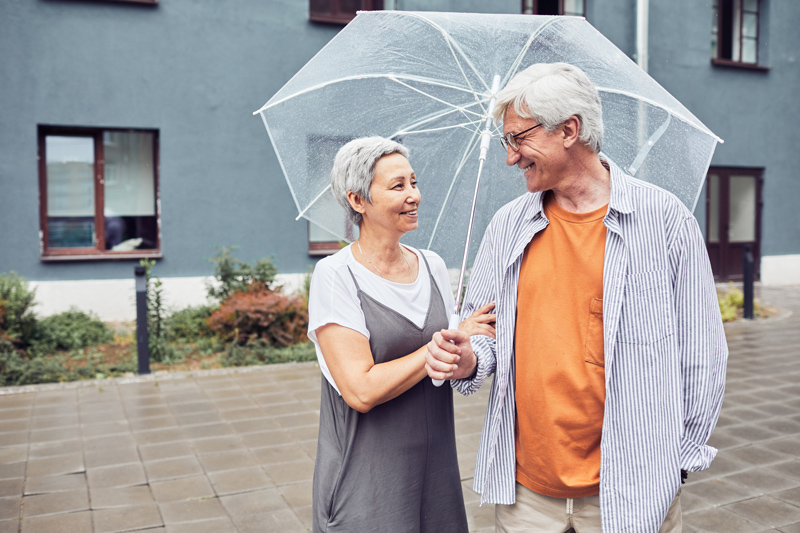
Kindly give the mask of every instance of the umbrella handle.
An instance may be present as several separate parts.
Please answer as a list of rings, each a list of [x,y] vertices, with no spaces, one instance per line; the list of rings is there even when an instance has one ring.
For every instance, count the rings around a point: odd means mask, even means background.
[[[452,329],[457,330],[460,323],[460,319],[459,315],[455,314],[450,314],[448,329]],[[433,385],[437,387],[441,386],[445,382],[442,380],[432,379]]]

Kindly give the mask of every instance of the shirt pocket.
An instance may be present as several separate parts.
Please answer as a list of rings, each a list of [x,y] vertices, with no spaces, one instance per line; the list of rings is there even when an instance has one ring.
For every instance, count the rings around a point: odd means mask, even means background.
[[[650,345],[672,334],[673,328],[671,297],[669,273],[667,269],[630,274],[626,276],[625,298],[622,308],[619,341],[623,343],[645,345]]]
[[[598,298],[592,298],[590,305],[586,336],[586,354],[585,362],[604,368],[604,346],[603,323],[603,300]]]

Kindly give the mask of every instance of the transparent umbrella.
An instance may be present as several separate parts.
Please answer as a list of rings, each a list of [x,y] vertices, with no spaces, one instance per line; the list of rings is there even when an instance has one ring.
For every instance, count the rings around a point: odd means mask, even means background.
[[[330,193],[329,174],[337,150],[350,139],[373,134],[395,139],[408,147],[422,197],[419,228],[402,239],[405,244],[438,252],[452,269],[471,261],[484,230],[498,208],[526,191],[519,169],[506,167],[506,154],[499,142],[486,143],[488,136],[499,137],[501,131],[487,119],[495,81],[501,89],[516,73],[534,63],[566,62],[581,68],[598,88],[602,100],[605,131],[602,156],[630,174],[669,190],[693,210],[717,142],[722,142],[687,109],[582,17],[380,11],[360,13],[258,111],[264,122],[301,216],[344,240],[354,240],[357,230],[348,226],[344,212]],[[487,147],[484,164],[479,158],[482,136]],[[465,255],[465,240],[472,225],[470,253]],[[485,176],[483,185],[475,188],[481,165]],[[478,207],[472,221],[471,208],[476,200]]]

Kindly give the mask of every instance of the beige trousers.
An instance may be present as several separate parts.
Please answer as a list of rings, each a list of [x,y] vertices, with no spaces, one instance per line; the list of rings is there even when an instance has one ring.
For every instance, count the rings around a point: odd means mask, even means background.
[[[553,498],[539,494],[516,482],[516,503],[512,505],[495,505],[496,532],[510,533],[525,532],[564,533],[572,528],[577,533],[601,533],[601,521],[599,495],[573,499]],[[679,533],[682,529],[682,519],[679,489],[669,509],[668,514],[658,533]]]

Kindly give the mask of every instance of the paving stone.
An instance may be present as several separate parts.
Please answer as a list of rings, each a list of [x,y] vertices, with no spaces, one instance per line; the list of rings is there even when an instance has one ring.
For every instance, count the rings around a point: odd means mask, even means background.
[[[252,448],[288,444],[294,445],[296,441],[294,439],[291,433],[282,429],[275,429],[277,430],[263,431],[242,435],[240,437],[245,445]]]
[[[171,428],[176,428],[178,424],[177,420],[171,415],[148,418],[143,418],[132,420],[129,425],[132,431],[136,432],[156,429]]]
[[[23,498],[23,513],[24,517],[89,510],[89,499],[86,489],[70,491],[58,492],[46,494],[27,496]]]
[[[79,454],[83,452],[82,440],[78,439],[67,441],[62,441],[39,443],[31,444],[29,452],[28,459],[38,459],[63,455],[75,454]]]
[[[796,459],[779,463],[773,464],[765,468],[765,469],[785,477],[789,477],[800,481],[800,460]]]
[[[123,448],[113,448],[100,450],[85,454],[85,462],[87,468],[94,468],[106,466],[119,465],[130,463],[136,463],[140,462],[140,457],[136,447],[125,447]]]
[[[93,511],[94,533],[101,533],[142,529],[158,527],[164,525],[157,505],[153,504],[147,505],[133,505],[129,506],[104,509]],[[73,531],[91,531],[86,529]]]
[[[9,447],[0,448],[0,464],[5,464],[23,462],[27,460],[29,456],[29,444],[21,444],[23,445],[7,446]]]
[[[764,493],[774,492],[799,486],[800,482],[783,477],[760,468],[748,470],[737,474],[728,475],[725,479],[743,485],[759,489]]]
[[[230,398],[218,399],[213,402],[216,409],[219,410],[221,415],[224,416],[234,411],[244,409],[254,409],[258,408],[258,404],[253,399],[246,397],[232,397]],[[249,416],[241,417],[240,415],[239,419],[244,418],[253,418]]]
[[[174,418],[179,425],[183,426],[202,425],[223,421],[217,412],[211,411],[207,412],[181,414],[175,415]]]
[[[260,533],[266,531],[272,531],[286,533],[298,533],[307,531],[306,527],[300,520],[295,513],[288,509],[256,515],[250,515],[234,517],[234,521],[238,532],[243,533]]]
[[[763,445],[752,445],[725,451],[724,456],[729,459],[734,460],[741,461],[746,464],[757,465],[766,465],[781,462],[787,459],[786,455],[769,449]]]
[[[213,472],[238,469],[249,467],[256,467],[258,463],[250,452],[246,450],[236,450],[234,451],[203,455],[198,458],[206,472]]]
[[[279,488],[279,490],[284,499],[293,508],[303,507],[312,505],[312,482],[303,482],[298,484],[287,485]]]
[[[769,527],[778,527],[789,524],[795,523],[800,521],[800,508],[775,498],[767,496],[763,496],[757,498],[728,505],[723,508],[740,515],[743,517]]]
[[[214,423],[205,425],[189,426],[182,428],[182,430],[188,439],[199,439],[226,435],[234,433],[233,429],[226,423]]]
[[[29,441],[30,432],[27,430],[22,431],[14,431],[10,432],[0,433],[0,446],[10,446],[22,444],[27,444]]]
[[[265,418],[250,420],[241,420],[229,422],[230,427],[236,432],[241,435],[250,434],[278,429],[281,427],[271,418]]]
[[[20,516],[20,508],[22,499],[19,495],[12,497],[0,498],[0,520],[5,520],[17,518]]]
[[[119,466],[114,466],[86,470],[87,479],[90,489],[94,490],[104,488],[120,487],[138,485],[146,483],[146,477],[142,465],[137,463]]]
[[[82,440],[85,453],[92,453],[105,450],[112,449],[127,448],[136,447],[137,443],[132,434],[120,434],[94,437],[86,437]]]
[[[70,454],[38,459],[32,459],[28,461],[26,472],[28,476],[56,475],[81,472],[85,471],[85,468],[82,453],[70,453]]]
[[[275,421],[283,428],[297,428],[301,426],[312,426],[317,427],[319,423],[319,416],[315,413],[306,412],[295,415],[290,415],[278,417],[275,417]]]
[[[223,495],[274,487],[274,483],[261,468],[255,467],[248,468],[209,473],[208,476],[212,484],[217,495]]]
[[[797,523],[783,526],[779,529],[780,532],[785,533],[800,533],[800,522]]]
[[[27,517],[22,520],[22,531],[25,533],[66,533],[87,532],[92,531],[92,512],[88,511],[81,512],[31,517]]]
[[[164,428],[146,431],[140,431],[135,433],[135,439],[139,445],[181,441],[192,437],[185,434],[183,428],[174,427],[172,428]]]
[[[213,518],[195,522],[189,522],[174,524],[168,524],[165,530],[169,533],[238,533],[233,523],[228,516],[224,517]]]
[[[18,519],[0,520],[0,533],[18,533],[20,526],[20,520]]]
[[[146,485],[140,485],[136,486],[115,488],[101,488],[90,491],[92,509],[100,509],[116,507],[135,506],[145,506],[149,504],[155,503],[151,493],[150,487]]]
[[[260,514],[286,509],[288,505],[281,496],[276,488],[261,490],[219,497],[219,500],[228,512],[235,522],[237,517],[253,514]]]
[[[313,478],[314,463],[310,460],[296,461],[278,464],[264,465],[264,469],[273,481],[278,485],[308,481]]]
[[[767,442],[761,444],[764,448],[800,458],[800,439],[794,438],[785,438]]]
[[[155,481],[194,476],[203,473],[202,467],[195,456],[188,456],[157,461],[149,461],[144,463],[144,467],[147,473],[148,478],[151,482]]]
[[[17,496],[23,495],[24,479],[20,478],[14,479],[0,480],[0,497]]]
[[[87,483],[85,473],[77,473],[75,474],[70,474],[51,476],[30,476],[25,479],[24,491],[24,495],[40,494],[64,491],[84,490],[88,487]]]
[[[225,435],[220,437],[214,437],[202,439],[197,439],[192,441],[192,446],[198,455],[246,449],[246,448],[240,437],[236,435]]]
[[[84,438],[98,437],[114,435],[125,435],[130,433],[131,429],[127,421],[123,420],[124,421],[118,421],[96,424],[87,424],[81,426],[81,433]]]
[[[20,478],[25,475],[26,467],[26,462],[16,462],[14,463],[4,464],[0,464],[0,480],[7,479],[11,479]]]
[[[33,430],[30,432],[29,441],[32,443],[55,441],[64,441],[81,438],[80,428],[76,425],[62,428],[58,428],[37,430]]]
[[[185,522],[191,522],[214,518],[227,518],[227,514],[217,498],[207,498],[201,499],[159,504],[165,525],[173,524]]]
[[[304,460],[310,459],[308,455],[303,449],[298,447],[297,444],[281,445],[254,449],[253,453],[261,465],[280,463],[289,461]]]
[[[708,533],[752,533],[761,531],[764,527],[756,522],[747,519],[723,508],[718,507],[691,513],[684,514],[682,518],[684,523],[700,531]]]
[[[165,503],[184,500],[210,498],[215,496],[214,490],[205,475],[189,477],[159,482],[151,482],[150,486],[155,499],[160,503]]]
[[[800,508],[800,486],[786,491],[774,492],[769,495],[788,502]]]
[[[726,478],[711,478],[698,483],[687,484],[682,487],[682,494],[690,495],[701,498],[716,505],[720,505],[749,499],[764,493],[761,489],[754,487],[733,482]]]
[[[194,455],[194,451],[191,444],[187,441],[174,442],[159,444],[140,445],[138,448],[141,458],[145,461],[154,461],[164,459],[188,456]]]

